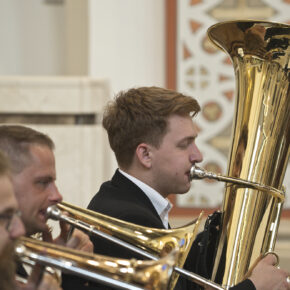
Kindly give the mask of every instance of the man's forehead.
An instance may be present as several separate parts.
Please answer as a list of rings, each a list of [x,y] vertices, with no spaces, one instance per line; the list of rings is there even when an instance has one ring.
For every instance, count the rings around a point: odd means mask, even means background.
[[[168,122],[167,132],[172,133],[172,132],[177,133],[179,133],[181,135],[186,135],[196,137],[198,133],[198,128],[196,124],[195,124],[190,116],[185,116],[173,115],[169,117]]]
[[[195,132],[196,130],[196,134],[197,136],[200,131],[200,129],[197,124],[197,123],[193,121],[193,125]]]
[[[55,159],[53,151],[48,147],[43,145],[42,145],[35,144],[30,146],[30,159],[25,168],[23,169],[26,171],[32,171],[35,177],[50,177],[55,178],[56,172],[55,163]]]
[[[36,163],[36,161],[49,158],[54,160],[54,154],[53,150],[48,147],[48,146],[40,144],[30,144],[29,147],[29,152],[30,158],[34,160]]]
[[[13,191],[13,187],[10,178],[7,177],[9,176],[1,176],[0,179],[0,213],[6,212],[9,211],[13,211],[18,208],[17,202]]]

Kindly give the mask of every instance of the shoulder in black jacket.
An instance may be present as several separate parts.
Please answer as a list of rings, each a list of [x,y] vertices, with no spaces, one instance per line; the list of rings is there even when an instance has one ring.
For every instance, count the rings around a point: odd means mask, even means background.
[[[163,224],[159,216],[151,202],[141,189],[123,175],[117,170],[110,181],[103,183],[98,193],[93,198],[89,204],[88,209],[92,210],[132,223],[153,228],[164,228]],[[129,259],[133,258],[144,259],[140,256],[113,243],[98,237],[91,237],[94,247],[95,253],[114,257]],[[189,271],[199,269],[200,260],[197,264],[197,255],[200,255],[198,244],[196,241],[189,254],[185,266]],[[199,289],[199,286],[194,283],[183,278],[180,278],[175,289],[185,290],[194,289]],[[247,280],[232,288],[234,290],[256,290],[250,280]],[[198,236],[201,240],[203,237],[203,232]],[[110,289],[106,287],[102,289]]]

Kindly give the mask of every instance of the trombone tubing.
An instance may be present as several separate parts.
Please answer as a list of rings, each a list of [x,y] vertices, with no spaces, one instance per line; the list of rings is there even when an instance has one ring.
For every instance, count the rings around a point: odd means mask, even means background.
[[[94,282],[96,282],[110,286],[118,287],[116,288],[121,289],[136,290],[140,290],[145,289],[125,282],[124,282],[93,272],[78,267],[69,262],[61,261],[55,258],[48,257],[44,255],[37,254],[22,248],[26,248],[21,246],[15,250],[21,252],[25,252],[29,259],[30,259],[36,263],[46,266],[50,266],[58,269],[68,274],[74,274],[81,277],[89,279]]]
[[[127,242],[123,241],[118,238],[112,236],[97,229],[93,226],[87,223],[75,219],[67,216],[63,214],[61,214],[61,210],[56,207],[58,206],[52,206],[47,209],[47,217],[56,220],[60,220],[65,222],[77,228],[90,234],[96,235],[112,242],[128,249],[146,258],[157,261],[160,258]],[[209,286],[215,289],[220,290],[224,290],[224,288],[217,284],[199,275],[195,274],[191,272],[175,266],[173,266],[174,271],[178,273],[184,277],[196,283],[201,286]]]

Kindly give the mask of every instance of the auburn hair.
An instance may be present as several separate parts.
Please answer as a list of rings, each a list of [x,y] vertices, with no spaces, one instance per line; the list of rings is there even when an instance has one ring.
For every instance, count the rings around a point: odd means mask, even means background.
[[[152,145],[158,148],[163,138],[167,131],[168,118],[172,115],[189,116],[194,117],[200,111],[200,107],[197,101],[193,98],[172,90],[156,87],[142,87],[138,88],[132,88],[127,91],[123,91],[118,94],[113,101],[109,102],[105,109],[103,117],[103,127],[107,130],[110,145],[115,154],[119,166],[126,168],[130,166],[133,159],[135,150],[139,144],[144,142]]]

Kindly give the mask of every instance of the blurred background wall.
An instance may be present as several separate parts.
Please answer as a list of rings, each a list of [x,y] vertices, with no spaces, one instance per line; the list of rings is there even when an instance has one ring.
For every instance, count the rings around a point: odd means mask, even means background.
[[[227,53],[214,46],[207,36],[207,29],[218,22],[245,19],[260,20],[286,23],[290,24],[290,3],[286,0],[271,1],[265,0],[222,0],[204,1],[200,0],[182,1],[169,1],[170,5],[169,14],[172,21],[166,24],[171,30],[170,36],[175,33],[175,39],[169,42],[169,46],[175,47],[175,64],[170,60],[174,57],[166,59],[169,64],[169,84],[174,83],[173,86],[179,90],[197,98],[202,108],[197,117],[197,123],[199,130],[198,143],[204,156],[203,167],[214,172],[226,173],[234,111],[235,99],[235,87],[236,83],[233,65]],[[193,207],[208,208],[219,207],[223,197],[223,184],[206,180],[192,183],[191,191],[185,195],[177,196],[176,203],[181,209],[178,213],[186,213],[185,209]],[[290,168],[289,165],[284,182],[286,188],[290,188]],[[290,199],[286,198],[285,208],[290,208]],[[175,22],[174,26],[170,27],[173,20]]]
[[[113,0],[31,0],[27,1],[15,0],[8,1],[0,0],[0,34],[1,40],[0,75],[83,75],[110,79],[110,88],[113,93],[128,87],[153,84],[165,86],[165,2],[161,0],[142,0],[138,1],[126,0],[119,1]]]
[[[197,121],[206,134],[201,133],[197,142],[206,157],[203,165],[224,173],[226,169],[230,129],[232,120],[235,82],[232,65],[224,53],[213,47],[206,37],[206,29],[213,24],[224,20],[245,19],[256,19],[290,23],[290,0],[86,0],[0,0],[0,115],[2,123],[22,123],[39,129],[51,135],[56,144],[58,183],[65,200],[85,206],[97,190],[102,181],[109,179],[117,166],[109,149],[100,121],[104,104],[119,91],[138,86],[152,86],[173,87],[197,98],[203,106],[202,111]],[[175,200],[176,207],[187,210],[174,216],[173,223],[178,224],[183,223],[197,213],[193,208],[209,208],[209,212],[220,205],[223,193],[223,184],[204,183],[195,183],[190,193]],[[289,242],[289,219],[283,218],[281,226],[281,241]],[[290,188],[289,169],[284,183]],[[284,208],[290,207],[288,196]],[[173,55],[168,52],[173,50],[177,53]]]
[[[0,109],[5,116],[0,121],[5,122],[23,122],[32,126],[42,124],[42,128],[46,127],[47,132],[54,135],[50,128],[52,122],[65,127],[76,125],[80,120],[61,118],[61,114],[75,114],[75,119],[77,113],[98,115],[93,122],[102,130],[100,124],[102,107],[116,92],[136,86],[149,85],[165,86],[165,1],[145,0],[138,1],[124,0],[120,1],[110,0],[31,0],[27,1],[15,0],[10,1],[0,0],[0,35],[1,41],[0,54],[1,100]],[[108,150],[107,159],[98,165],[99,177],[97,181],[84,174],[85,182],[91,183],[91,191],[82,196],[82,205],[87,204],[103,180],[110,178],[116,166],[112,153]],[[58,171],[60,187],[65,197],[75,202],[80,199],[74,196],[86,190],[77,186],[73,187],[67,173],[64,181],[64,173],[71,169],[69,164],[61,164]],[[68,108],[63,100],[70,94],[74,103],[81,99],[84,94],[89,94],[90,102],[97,102],[95,98],[102,100],[102,104],[96,107],[82,104],[79,108]],[[101,149],[103,140],[98,139],[95,144],[95,151],[90,151],[93,157],[104,155],[102,151],[98,151],[98,142]],[[63,139],[56,140],[56,148],[63,147]],[[40,120],[30,117],[37,114],[37,110],[43,114]],[[91,163],[85,165],[94,171],[94,157]],[[66,148],[67,155],[76,149]],[[78,128],[90,126],[90,124],[79,124]],[[56,118],[52,119],[46,114],[54,114]],[[15,101],[7,103],[8,99]],[[47,104],[48,98],[52,104]]]

